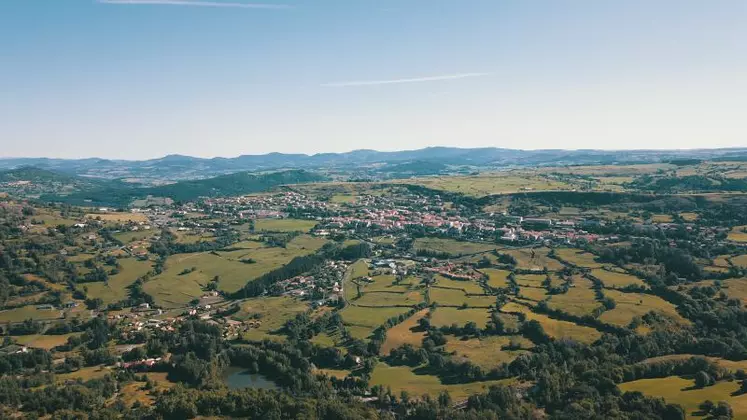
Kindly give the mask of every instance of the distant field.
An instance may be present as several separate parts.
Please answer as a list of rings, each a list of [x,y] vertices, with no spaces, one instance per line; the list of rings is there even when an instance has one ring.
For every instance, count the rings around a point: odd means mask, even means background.
[[[352,325],[364,327],[368,327],[372,330],[379,326],[383,325],[389,318],[408,312],[411,308],[404,307],[384,308],[367,308],[349,305],[339,312],[346,325]]]
[[[434,177],[406,180],[404,183],[422,185],[429,188],[459,193],[475,197],[481,197],[489,195],[511,193],[522,191],[546,191],[569,190],[576,187],[564,182],[553,180],[541,176],[525,174],[520,176],[508,175],[485,174],[474,176],[462,176]]]
[[[373,371],[369,382],[371,386],[380,385],[385,388],[390,387],[395,395],[399,395],[400,391],[406,391],[414,398],[420,398],[424,393],[434,397],[442,390],[448,391],[452,399],[456,401],[462,400],[473,394],[485,392],[489,386],[494,385],[511,383],[511,380],[476,382],[464,384],[445,385],[441,383],[438,377],[429,375],[418,375],[414,374],[411,368],[404,366],[398,366],[392,367],[382,362],[377,364]]]
[[[470,242],[453,240],[454,239],[431,238],[419,238],[414,241],[413,248],[416,250],[427,250],[432,252],[447,253],[455,256],[471,254],[490,251],[497,248],[495,245]]]
[[[265,218],[255,220],[255,231],[262,232],[262,231],[273,232],[292,232],[296,231],[307,232],[316,226],[317,222],[308,220],[292,219],[273,219]]]
[[[604,290],[605,296],[613,299],[616,304],[616,308],[604,312],[599,318],[603,322],[625,327],[629,325],[635,316],[642,316],[651,311],[658,312],[682,324],[686,324],[689,322],[677,313],[674,305],[656,296],[638,293],[626,293],[613,290]]]
[[[424,297],[422,291],[412,291],[410,292],[402,293],[372,292],[366,292],[359,298],[352,301],[355,305],[384,307],[389,306],[402,305],[413,306],[418,304],[424,302]]]
[[[699,410],[698,405],[706,400],[710,400],[714,402],[725,401],[732,407],[735,419],[747,419],[747,394],[735,395],[739,388],[739,381],[725,382],[720,382],[714,385],[700,389],[694,388],[694,380],[673,376],[663,378],[645,379],[624,383],[618,385],[622,392],[637,391],[649,396],[662,397],[669,403],[674,403],[682,405],[686,412],[688,418],[693,418]]]
[[[335,194],[330,198],[330,202],[333,203],[339,204],[348,203],[355,203],[357,197],[355,195],[339,194]]]
[[[436,327],[449,326],[456,324],[460,326],[463,326],[469,322],[475,322],[479,328],[483,328],[486,326],[489,319],[489,311],[486,309],[463,309],[447,307],[438,307],[433,311],[430,323]]]
[[[246,321],[252,319],[252,315],[257,314],[261,315],[258,319],[261,323],[260,328],[253,328],[243,334],[243,338],[251,340],[261,340],[265,338],[271,338],[275,337],[271,333],[282,328],[285,322],[293,318],[297,314],[305,312],[309,308],[307,304],[301,301],[285,296],[280,297],[266,297],[249,299],[241,304],[241,310],[231,317],[237,320]]]
[[[536,320],[541,324],[546,334],[556,339],[572,339],[580,342],[589,344],[601,337],[601,333],[595,329],[575,324],[571,322],[553,319],[541,314],[534,313],[529,309],[522,305],[511,302],[509,302],[500,309],[504,312],[511,312],[524,313],[528,320]]]
[[[590,280],[580,277],[574,277],[573,286],[564,294],[553,295],[548,302],[550,309],[559,310],[577,316],[583,316],[592,314],[593,310],[601,305],[596,300],[596,295],[592,288],[593,284]]]
[[[622,288],[629,285],[642,286],[646,285],[644,281],[637,277],[624,273],[616,271],[611,271],[603,269],[592,269],[591,275],[600,280],[606,288]]]
[[[563,264],[547,256],[549,249],[544,247],[540,248],[503,250],[499,252],[513,256],[517,261],[517,268],[527,270],[539,270],[546,268],[551,271],[561,270],[564,268]],[[534,258],[532,255],[532,251],[534,251]]]
[[[436,275],[436,285],[440,287],[447,288],[462,290],[466,293],[471,294],[484,294],[485,292],[483,288],[477,282],[471,281],[456,280],[450,279],[440,275]]]
[[[556,253],[562,260],[580,267],[593,268],[600,268],[604,265],[595,261],[595,256],[592,254],[574,249],[564,248],[558,248]]]
[[[747,268],[747,255],[738,255],[740,256],[735,256],[730,259],[733,265]]]
[[[534,346],[532,342],[520,336],[490,336],[479,339],[475,338],[464,340],[454,337],[450,337],[444,349],[449,353],[454,353],[454,357],[466,359],[485,369],[491,369],[498,366],[503,363],[509,363],[521,354],[528,353],[524,350],[501,350],[501,347],[505,346],[512,342],[520,344],[523,349],[527,349]]]
[[[69,337],[79,335],[82,333],[69,333],[71,334],[53,335],[41,335],[39,334],[13,337],[14,341],[21,345],[35,348],[39,348],[47,350],[51,350],[52,348],[66,343]]]
[[[532,301],[538,302],[546,299],[549,295],[547,290],[543,288],[539,287],[521,287],[519,292],[519,296]]]
[[[747,229],[747,226],[739,226],[732,228],[731,232],[728,235],[728,239],[739,242],[747,242],[747,233],[743,231],[743,230]]]
[[[0,311],[0,322],[21,322],[28,319],[39,320],[43,320],[60,319],[63,312],[57,309],[37,309],[37,305],[29,305],[12,309]]]
[[[62,383],[68,380],[72,380],[79,379],[86,381],[103,377],[114,372],[112,369],[106,367],[100,366],[94,366],[90,367],[84,367],[76,371],[68,373],[60,374],[55,374],[55,379],[58,383]]]
[[[436,287],[430,287],[430,302],[436,302],[441,305],[454,305],[458,306],[465,303],[471,307],[487,307],[495,304],[495,296],[467,296],[463,291],[455,289],[444,289]]]
[[[489,269],[481,269],[480,271],[485,274],[488,275],[489,279],[487,282],[488,285],[495,288],[504,288],[508,286],[507,278],[511,271],[496,269]]]
[[[114,212],[112,213],[92,213],[86,214],[85,218],[100,220],[110,222],[117,222],[121,223],[128,222],[133,222],[137,223],[142,222],[144,223],[148,221],[147,215],[140,213],[118,212]]]
[[[419,348],[425,335],[425,331],[412,331],[418,328],[418,321],[429,312],[429,309],[423,309],[403,322],[387,330],[386,336],[386,340],[381,348],[381,354],[388,355],[391,350],[404,344],[410,344]]]
[[[88,297],[93,298],[101,298],[105,305],[123,300],[127,297],[128,293],[127,287],[133,284],[139,278],[149,272],[152,268],[152,263],[149,261],[141,261],[134,258],[122,258],[117,260],[121,266],[119,274],[109,276],[108,282],[85,283],[81,286],[86,288]]]
[[[122,243],[127,244],[137,241],[142,241],[148,239],[156,234],[156,231],[150,230],[141,230],[137,231],[119,232],[112,235]]]
[[[542,284],[545,279],[546,279],[546,275],[542,274],[519,274],[515,276],[516,283],[520,286],[539,287],[543,287]]]

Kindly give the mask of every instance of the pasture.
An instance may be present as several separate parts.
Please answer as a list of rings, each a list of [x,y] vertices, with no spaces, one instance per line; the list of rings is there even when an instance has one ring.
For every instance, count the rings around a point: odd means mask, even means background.
[[[50,320],[62,318],[62,311],[58,309],[38,309],[36,305],[29,305],[0,311],[0,322],[21,322],[28,319],[39,320]]]
[[[407,180],[403,182],[424,186],[428,188],[458,193],[474,197],[481,197],[489,195],[512,193],[523,191],[547,191],[568,190],[576,187],[564,182],[529,173],[517,175],[509,174],[494,174],[482,174],[474,176],[463,176],[433,177]]]
[[[732,229],[728,235],[727,239],[738,242],[747,242],[747,226],[737,226]]]
[[[617,385],[622,392],[637,391],[649,396],[664,398],[669,403],[680,404],[685,410],[688,418],[693,418],[699,410],[699,404],[709,399],[714,402],[725,401],[731,405],[735,419],[742,419],[747,418],[747,394],[735,395],[739,389],[739,381],[728,382],[724,381],[711,386],[700,389],[694,388],[694,380],[673,376],[663,378],[645,379],[624,383]]]
[[[66,343],[69,337],[80,335],[82,333],[68,333],[70,334],[54,335],[42,335],[38,334],[13,337],[13,340],[20,345],[35,348],[42,348],[40,349],[50,350],[55,347]]]
[[[461,290],[436,287],[432,287],[429,289],[430,299],[431,303],[435,302],[442,306],[459,306],[466,304],[470,307],[479,307],[486,308],[495,304],[495,296],[481,296],[467,295]]]
[[[605,296],[614,300],[616,304],[615,308],[604,312],[599,318],[603,322],[624,327],[628,326],[635,316],[642,316],[651,311],[657,312],[668,317],[681,324],[690,323],[676,312],[674,305],[656,296],[638,293],[626,293],[613,290],[604,290]]]
[[[459,326],[463,326],[469,322],[475,322],[480,329],[485,328],[489,319],[489,311],[486,309],[464,309],[449,307],[439,307],[432,311],[431,320],[431,324],[436,327],[450,326],[454,324]]]
[[[590,274],[601,281],[606,288],[621,288],[632,285],[637,286],[646,286],[645,282],[639,278],[620,271],[615,271],[599,268],[591,270]]]
[[[556,249],[556,255],[564,261],[579,267],[592,268],[600,268],[604,265],[595,261],[596,256],[588,252],[567,248]]]
[[[589,315],[600,305],[596,300],[596,294],[592,287],[593,283],[588,279],[580,277],[574,277],[573,282],[573,286],[569,288],[567,292],[563,294],[552,295],[547,305],[552,309],[565,312],[575,316],[582,316]]]
[[[285,296],[279,297],[271,297],[253,298],[242,302],[240,310],[231,317],[239,321],[258,320],[262,324],[256,328],[252,328],[242,334],[242,338],[250,340],[261,340],[265,338],[279,338],[279,336],[272,334],[283,327],[284,323],[299,314],[308,310],[308,305],[301,301]]]
[[[470,294],[484,294],[485,292],[483,288],[478,283],[474,281],[456,280],[450,279],[440,275],[435,275],[437,287],[461,290],[465,293]]]
[[[513,302],[509,302],[501,308],[501,312],[522,313],[525,315],[527,320],[534,320],[540,323],[547,335],[555,339],[569,339],[588,344],[592,343],[601,337],[601,333],[596,329],[579,325],[566,321],[553,319],[545,315],[536,313],[524,306]]]
[[[151,261],[143,261],[133,258],[122,258],[117,260],[121,267],[120,272],[115,275],[110,275],[107,282],[84,283],[82,286],[86,291],[86,295],[91,298],[101,298],[105,305],[118,302],[128,297],[128,287],[133,284],[136,280],[149,272],[152,268]]]
[[[510,384],[512,380],[476,382],[461,384],[442,384],[440,380],[437,376],[415,374],[411,368],[404,366],[390,366],[380,361],[376,366],[373,371],[369,382],[371,386],[378,385],[391,388],[395,395],[399,395],[401,391],[406,391],[412,398],[419,398],[425,394],[435,397],[443,390],[447,390],[454,401],[459,401],[464,399],[471,395],[487,391],[488,386],[502,384]]]
[[[386,340],[382,346],[380,352],[384,355],[388,355],[391,350],[405,344],[410,344],[416,347],[420,347],[423,339],[425,336],[425,332],[418,329],[418,321],[428,313],[430,309],[423,309],[399,324],[387,330],[386,336]]]
[[[105,222],[124,223],[130,222],[137,223],[145,223],[149,221],[146,215],[141,213],[119,212],[111,212],[109,213],[90,213],[85,216],[88,219],[100,220]]]
[[[409,311],[412,308],[402,307],[391,307],[371,308],[361,307],[353,305],[348,305],[339,312],[345,324],[354,326],[367,327],[370,331],[382,325],[389,319],[400,315]]]
[[[487,268],[479,270],[484,274],[488,276],[487,285],[494,288],[504,288],[508,286],[507,278],[510,273],[510,271],[498,269]]]
[[[513,256],[517,262],[516,268],[524,270],[534,270],[538,271],[547,268],[547,270],[552,271],[562,270],[565,266],[555,259],[548,257],[549,248],[541,247],[542,248],[524,249],[520,249],[500,250],[501,253]]]
[[[730,258],[731,263],[736,266],[747,268],[747,254],[745,254],[736,256]]]
[[[547,290],[543,288],[539,287],[521,287],[519,293],[519,297],[536,302],[539,302],[546,299],[550,296]]]
[[[498,247],[493,244],[459,241],[453,239],[449,239],[426,237],[428,238],[417,238],[412,246],[416,250],[426,250],[430,252],[446,253],[455,256],[469,255],[491,251]]]
[[[462,359],[466,359],[479,366],[488,370],[501,365],[503,363],[509,363],[522,354],[528,353],[525,349],[528,349],[534,346],[532,342],[521,336],[490,336],[481,338],[473,338],[465,340],[454,337],[450,337],[445,346],[445,351],[452,354],[457,360]],[[504,350],[501,348],[510,344],[515,344],[521,346],[521,350]]]
[[[285,219],[263,218],[254,221],[255,227],[255,231],[260,232],[309,232],[317,223],[316,221],[296,219]]]

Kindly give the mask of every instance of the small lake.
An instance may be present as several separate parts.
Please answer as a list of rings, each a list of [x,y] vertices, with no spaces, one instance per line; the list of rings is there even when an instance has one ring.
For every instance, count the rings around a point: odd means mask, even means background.
[[[225,370],[222,376],[223,380],[229,389],[257,388],[266,389],[277,389],[277,385],[273,382],[262,375],[250,373],[247,369],[244,368],[231,366]]]

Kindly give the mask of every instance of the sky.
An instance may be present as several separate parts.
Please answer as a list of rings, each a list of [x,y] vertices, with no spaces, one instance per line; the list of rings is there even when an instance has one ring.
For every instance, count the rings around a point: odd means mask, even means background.
[[[591,149],[747,147],[747,0],[313,0],[0,0],[0,156],[140,159],[175,154],[209,157],[276,152],[295,153],[343,152],[356,149],[401,150],[432,146]]]

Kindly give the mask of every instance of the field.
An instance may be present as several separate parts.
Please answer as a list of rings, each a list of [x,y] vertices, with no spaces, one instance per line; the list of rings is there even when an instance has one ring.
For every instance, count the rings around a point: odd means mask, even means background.
[[[622,288],[630,285],[641,286],[645,286],[645,283],[640,278],[624,273],[617,271],[612,271],[597,268],[591,271],[591,275],[601,281],[606,288]]]
[[[410,344],[419,348],[425,335],[425,331],[417,331],[418,325],[418,321],[429,312],[429,309],[423,309],[403,322],[387,330],[386,336],[386,340],[381,348],[381,354],[388,355],[391,350],[404,344]]]
[[[408,312],[410,308],[403,307],[385,308],[368,308],[349,305],[339,312],[345,324],[360,327],[366,327],[370,331],[383,324],[390,318]]]
[[[747,226],[735,226],[728,235],[728,239],[738,242],[747,242],[747,232],[743,231],[747,228]]]
[[[317,223],[316,221],[295,219],[276,219],[264,218],[255,220],[255,231],[260,232],[292,232],[296,231],[307,232],[313,228]]]
[[[603,322],[625,327],[629,325],[635,316],[641,316],[651,311],[658,312],[682,324],[688,323],[688,321],[680,316],[673,305],[666,301],[656,296],[637,293],[627,293],[611,290],[605,290],[604,294],[615,301],[616,307],[603,313],[599,318]]]
[[[256,242],[237,243],[231,247],[241,249],[215,253],[208,252],[173,255],[167,258],[165,271],[144,284],[144,290],[153,296],[157,303],[166,307],[178,307],[201,295],[203,287],[216,276],[220,277],[219,285],[220,289],[230,293],[237,291],[249,281],[286,264],[296,257],[314,252],[324,244],[326,240],[301,235],[289,242],[286,248],[274,247],[265,247]],[[253,259],[254,263],[246,264],[240,260]],[[197,270],[183,274],[193,268]]]
[[[40,335],[40,334],[20,336],[13,337],[14,341],[21,345],[36,348],[40,348],[49,350],[55,347],[66,343],[69,337],[80,335],[80,333],[69,333],[71,334],[53,335]]]
[[[548,302],[550,309],[559,310],[577,316],[582,316],[589,315],[600,305],[596,300],[596,294],[592,288],[593,284],[590,280],[579,277],[574,277],[573,286],[564,294],[553,295]]]
[[[460,306],[465,303],[470,307],[482,307],[486,308],[495,304],[495,296],[467,296],[462,290],[452,289],[446,289],[435,287],[431,287],[429,291],[431,302],[436,302],[440,305]]]
[[[406,183],[421,185],[429,188],[459,193],[470,196],[477,197],[498,194],[513,193],[523,191],[545,191],[568,190],[576,187],[561,181],[553,180],[541,176],[528,174],[516,175],[488,174],[473,176],[463,176],[435,177],[407,180]]]
[[[385,387],[390,387],[395,395],[399,395],[401,391],[405,391],[413,398],[418,398],[425,394],[435,397],[441,390],[447,390],[454,401],[459,401],[464,399],[473,394],[484,392],[490,385],[509,384],[511,380],[477,382],[462,384],[442,384],[438,377],[430,375],[418,375],[414,373],[411,368],[404,366],[389,366],[383,362],[377,364],[373,371],[369,382],[371,386],[378,385]]]
[[[487,284],[491,287],[496,288],[504,288],[508,286],[507,276],[511,273],[507,270],[493,269],[481,269],[480,271],[488,276]]]
[[[79,379],[86,381],[93,379],[101,378],[109,374],[113,373],[113,369],[100,366],[92,366],[90,367],[84,367],[76,371],[68,373],[60,374],[55,375],[56,381],[60,383],[64,382],[68,380],[75,380]]]
[[[473,281],[456,280],[450,279],[440,275],[435,276],[436,280],[437,280],[436,285],[443,288],[446,288],[462,290],[468,294],[484,294],[485,292],[483,288],[477,283]]]
[[[449,326],[453,324],[463,326],[469,322],[475,322],[480,329],[484,328],[486,326],[489,319],[489,313],[487,309],[463,309],[447,307],[438,307],[433,312],[431,318],[431,324],[436,327]]]
[[[28,319],[41,320],[59,319],[62,315],[62,311],[55,309],[37,309],[37,305],[28,305],[26,306],[0,311],[0,322],[21,322]]]
[[[541,324],[546,334],[555,339],[570,339],[589,344],[601,337],[601,333],[595,329],[575,324],[571,322],[553,319],[545,315],[532,312],[531,310],[520,304],[509,302],[501,308],[501,312],[522,313],[526,315],[527,320],[536,320]]]
[[[546,299],[549,295],[546,289],[538,287],[521,287],[519,292],[519,296],[532,301],[539,302]]]
[[[105,305],[123,300],[127,297],[128,293],[127,287],[134,283],[137,279],[149,272],[152,268],[150,261],[141,261],[134,258],[123,258],[117,260],[121,267],[120,272],[115,275],[111,275],[107,283],[101,282],[87,283],[83,284],[87,291],[87,296],[94,298],[101,298]]]
[[[705,358],[705,359],[733,372],[740,370],[744,370],[747,371],[747,360],[735,361],[714,357],[701,356],[689,354],[676,354],[674,355],[670,355],[650,358],[643,361],[641,363],[653,364],[670,360],[678,360],[689,359],[693,357]]]
[[[399,305],[414,306],[424,301],[423,293],[419,291],[414,291],[405,293],[371,292],[366,292],[359,298],[352,301],[354,305],[381,307],[397,306]]]
[[[603,265],[595,261],[595,256],[592,254],[574,249],[564,248],[556,249],[556,255],[564,261],[580,267],[593,268],[601,268]]]
[[[747,268],[747,255],[738,255],[740,256],[735,256],[730,259],[733,265]]]
[[[542,270],[544,267],[551,271],[561,270],[565,267],[556,260],[547,256],[549,249],[544,247],[540,248],[503,250],[499,252],[513,256],[517,262],[516,268],[526,270]],[[534,251],[534,256],[532,256],[532,251]]]
[[[430,238],[419,238],[414,241],[413,248],[416,250],[426,250],[432,252],[447,253],[453,256],[457,256],[475,254],[495,250],[496,246],[492,244],[487,244],[470,242],[453,240],[454,239]]]
[[[674,403],[682,405],[686,412],[688,418],[692,418],[699,410],[698,405],[707,399],[714,402],[725,401],[731,405],[735,419],[747,419],[747,394],[734,395],[739,388],[739,381],[721,382],[714,385],[700,389],[694,389],[694,380],[672,376],[667,378],[645,379],[619,384],[619,388],[623,391],[637,391],[649,396],[662,397],[669,403]]]
[[[536,287],[543,287],[542,284],[546,277],[544,274],[519,274],[514,277],[516,282],[519,286]]]
[[[481,339],[475,338],[464,340],[450,337],[445,347],[446,351],[453,354],[457,359],[467,359],[481,367],[488,370],[498,366],[503,363],[509,363],[521,354],[528,353],[524,350],[502,350],[501,348],[512,343],[518,343],[524,349],[534,347],[532,342],[520,336],[490,336]]]
[[[107,222],[114,222],[123,223],[128,222],[143,223],[148,222],[148,217],[144,214],[139,213],[119,212],[114,212],[112,213],[92,213],[86,214],[85,218],[99,220]]]
[[[231,317],[237,320],[244,321],[254,319],[258,319],[262,324],[257,328],[253,328],[243,334],[243,339],[256,340],[260,340],[274,337],[271,333],[281,328],[287,320],[291,319],[297,314],[307,311],[309,306],[302,302],[289,297],[281,296],[283,297],[267,297],[250,299],[242,303],[240,311]]]
[[[747,304],[747,278],[740,278],[738,279],[730,279],[722,281],[722,290],[724,290],[729,298],[739,299],[742,300],[743,304]]]

